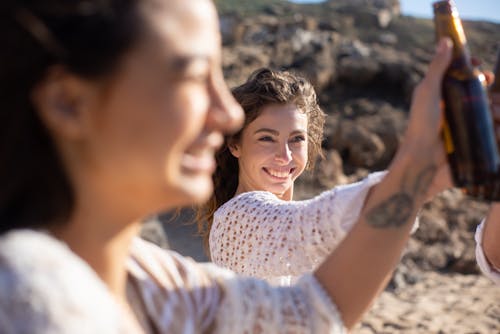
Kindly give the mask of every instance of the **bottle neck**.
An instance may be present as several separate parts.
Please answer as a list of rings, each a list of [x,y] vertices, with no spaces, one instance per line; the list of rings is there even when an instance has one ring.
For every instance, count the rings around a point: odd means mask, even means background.
[[[457,70],[466,70],[472,73],[474,68],[471,62],[471,58],[462,24],[457,12],[453,10],[452,11],[445,13],[436,12],[434,19],[435,23],[436,39],[438,40],[444,37],[447,37],[451,39],[453,43],[453,52],[452,61],[449,68],[450,71]]]

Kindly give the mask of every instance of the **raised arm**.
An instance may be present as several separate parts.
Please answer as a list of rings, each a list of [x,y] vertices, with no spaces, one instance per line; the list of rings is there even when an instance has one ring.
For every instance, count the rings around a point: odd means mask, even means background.
[[[338,307],[347,328],[352,327],[385,284],[385,279],[395,266],[405,245],[418,209],[425,200],[432,183],[437,183],[435,179],[436,175],[443,175],[438,170],[447,168],[446,159],[440,136],[441,121],[440,96],[441,78],[450,61],[451,51],[451,41],[443,40],[439,44],[436,54],[430,65],[426,76],[417,87],[413,96],[409,125],[403,142],[384,180],[372,189],[363,209],[359,220],[344,240],[318,269],[315,274]]]
[[[476,233],[476,255],[478,263],[483,272],[487,275],[494,281],[500,284],[500,207],[500,203],[493,203],[491,206],[486,219],[478,229]]]

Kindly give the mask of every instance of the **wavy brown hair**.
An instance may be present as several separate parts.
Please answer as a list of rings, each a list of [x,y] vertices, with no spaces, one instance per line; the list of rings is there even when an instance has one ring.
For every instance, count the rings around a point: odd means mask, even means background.
[[[325,114],[318,105],[316,92],[311,84],[302,77],[286,71],[278,71],[267,68],[261,68],[253,73],[244,84],[236,87],[232,90],[234,97],[241,105],[245,114],[244,126],[236,133],[226,137],[224,145],[216,154],[217,167],[213,176],[214,188],[214,193],[207,203],[197,209],[197,217],[198,231],[202,235],[206,252],[209,253],[208,244],[209,233],[212,225],[214,212],[233,197],[238,186],[239,167],[237,158],[232,155],[229,149],[229,145],[238,142],[244,129],[261,114],[263,107],[272,104],[294,104],[307,115],[308,121],[307,135],[308,139],[308,161],[305,169],[311,169],[317,157],[322,155],[321,144],[323,137],[323,130],[325,119]]]

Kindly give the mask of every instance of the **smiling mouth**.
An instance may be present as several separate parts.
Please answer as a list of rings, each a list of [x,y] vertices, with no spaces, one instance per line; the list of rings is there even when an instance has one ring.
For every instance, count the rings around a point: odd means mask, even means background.
[[[183,157],[181,163],[183,168],[187,171],[198,173],[213,173],[215,169],[215,161],[214,156],[212,151],[208,150],[206,152],[198,153],[200,152],[194,153],[186,153]]]
[[[287,171],[281,170],[269,169],[265,167],[263,167],[263,170],[269,175],[274,178],[282,180],[286,179],[294,172],[295,168],[293,168],[286,170]]]

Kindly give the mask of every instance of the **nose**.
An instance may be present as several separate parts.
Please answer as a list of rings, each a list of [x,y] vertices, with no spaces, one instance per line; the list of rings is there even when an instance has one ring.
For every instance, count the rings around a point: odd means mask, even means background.
[[[212,87],[211,98],[211,105],[209,119],[209,123],[211,123],[213,129],[216,129],[226,134],[234,133],[240,129],[243,124],[244,118],[244,114],[242,109],[238,102],[234,98],[228,88],[221,74],[220,77],[214,80]]]
[[[284,164],[288,164],[292,159],[292,152],[287,142],[283,144],[279,144],[276,151],[275,156],[275,160],[279,162]]]

